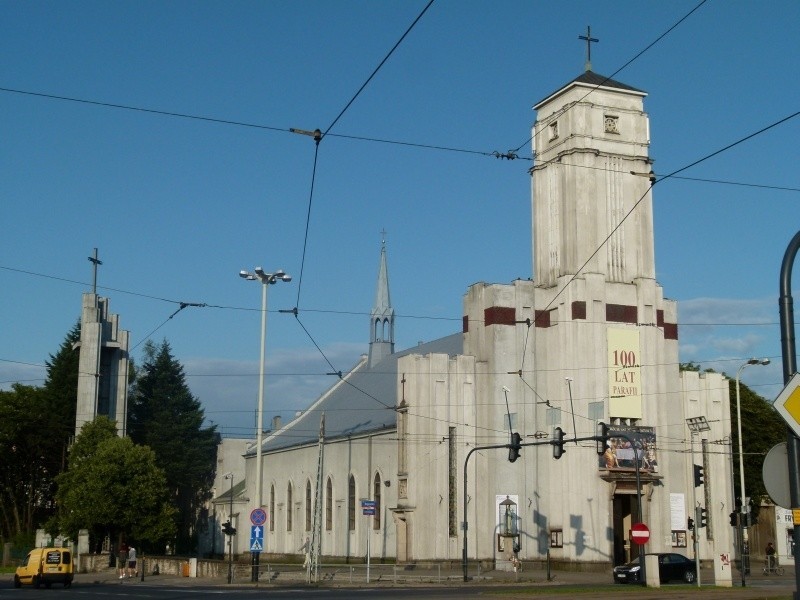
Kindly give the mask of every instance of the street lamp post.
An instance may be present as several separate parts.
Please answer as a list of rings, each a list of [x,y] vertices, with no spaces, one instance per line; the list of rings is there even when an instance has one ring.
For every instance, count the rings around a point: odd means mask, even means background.
[[[286,282],[291,281],[291,277],[281,269],[273,273],[265,273],[262,267],[256,267],[253,273],[243,270],[239,274],[242,278],[252,281],[259,280],[262,286],[260,357],[260,368],[256,436],[256,507],[260,509],[263,505],[262,480],[262,448],[265,362],[266,323],[267,317],[267,292],[268,286],[274,284],[280,280]],[[253,552],[251,559],[253,580],[257,582],[259,577],[259,552]]]
[[[735,379],[736,385],[737,420],[738,442],[740,491],[741,503],[741,513],[738,520],[739,538],[741,542],[740,550],[742,587],[746,586],[745,576],[749,566],[749,552],[744,552],[749,541],[747,528],[744,527],[744,522],[749,512],[749,508],[745,493],[745,479],[743,457],[743,447],[741,413],[740,384],[740,378],[742,370],[750,365],[766,365],[770,364],[770,360],[766,358],[762,359],[751,358],[738,368]]]
[[[278,270],[274,273],[265,273],[262,267],[256,267],[253,273],[244,270],[240,271],[239,276],[247,280],[253,281],[257,280],[262,283],[262,289],[260,359],[258,406],[256,434],[256,507],[261,508],[263,504],[262,491],[262,446],[263,424],[264,382],[267,305],[267,289],[269,284],[274,284],[279,280],[287,282],[291,281],[291,277],[282,270]]]

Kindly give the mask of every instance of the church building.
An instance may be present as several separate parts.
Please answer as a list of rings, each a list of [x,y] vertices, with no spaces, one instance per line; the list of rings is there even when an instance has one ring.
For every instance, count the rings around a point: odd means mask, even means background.
[[[676,552],[695,558],[689,522],[699,517],[707,526],[697,530],[699,555],[705,561],[734,550],[728,515],[733,511],[728,380],[720,374],[680,371],[678,308],[656,281],[652,196],[655,180],[649,155],[650,126],[643,104],[646,93],[588,70],[534,105],[532,188],[532,279],[470,285],[463,298],[462,331],[399,352],[394,348],[395,316],[390,299],[386,245],[381,248],[375,301],[369,321],[369,352],[299,416],[264,437],[261,478],[267,519],[262,550],[267,556],[308,553],[313,561],[361,559],[368,553],[376,561],[461,563],[465,556],[471,570],[477,561],[504,569],[515,561],[553,561],[576,568],[605,569],[646,552]],[[252,445],[245,454],[245,496],[255,499],[256,453]],[[646,546],[640,546],[631,529],[642,522],[651,532]],[[594,440],[603,423],[611,429],[607,444]],[[234,550],[248,553],[248,538],[240,533]],[[239,532],[249,530],[244,510],[239,516]],[[506,447],[519,434],[518,454]]]

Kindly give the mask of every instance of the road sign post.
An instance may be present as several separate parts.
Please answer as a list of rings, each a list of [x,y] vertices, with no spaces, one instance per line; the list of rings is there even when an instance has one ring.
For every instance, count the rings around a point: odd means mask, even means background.
[[[630,535],[633,542],[641,546],[647,543],[649,539],[650,535],[650,531],[646,524],[642,523],[635,523],[631,529]]]
[[[266,512],[262,507],[257,507],[250,512],[250,519],[252,524],[251,533],[251,582],[258,582],[259,578],[259,571],[260,553],[264,550],[263,537],[263,526],[267,518]]]
[[[374,516],[376,509],[376,500],[361,499],[362,512],[364,516]],[[366,528],[367,542],[366,546],[367,558],[367,565],[366,578],[368,584],[370,581],[370,542],[369,527],[367,524]]]

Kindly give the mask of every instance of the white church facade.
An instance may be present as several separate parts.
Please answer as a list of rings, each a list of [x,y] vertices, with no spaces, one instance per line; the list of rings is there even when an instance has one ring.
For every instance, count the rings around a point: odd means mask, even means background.
[[[397,353],[394,348],[394,313],[390,300],[386,249],[381,250],[376,298],[370,320],[370,353],[299,416],[264,438],[262,465],[266,556],[309,553],[313,560],[362,560],[368,551],[373,560],[462,562],[465,547],[468,560],[504,565],[514,548],[522,561],[552,560],[582,568],[616,565],[638,554],[630,528],[641,521],[651,530],[646,552],[676,551],[694,558],[688,522],[699,505],[708,511],[698,541],[701,560],[733,552],[733,531],[727,520],[733,508],[730,454],[729,382],[723,375],[679,370],[677,303],[667,299],[655,276],[649,124],[642,91],[587,71],[534,106],[532,192],[532,253],[534,278],[503,284],[477,283],[469,287],[463,299],[462,332]],[[244,497],[255,498],[256,454],[252,445],[245,455]],[[249,552],[247,508],[242,507],[237,520],[236,552]],[[612,439],[601,456],[594,441],[571,441],[595,435],[599,421],[610,425]],[[524,445],[513,464],[504,448],[473,451],[476,447],[508,445],[512,431],[520,434]],[[555,461],[550,440],[557,427],[565,433],[564,455]],[[704,417],[708,427],[692,437],[686,419]],[[693,464],[703,468],[706,483],[695,487]],[[513,522],[502,521],[506,508],[512,507]]]

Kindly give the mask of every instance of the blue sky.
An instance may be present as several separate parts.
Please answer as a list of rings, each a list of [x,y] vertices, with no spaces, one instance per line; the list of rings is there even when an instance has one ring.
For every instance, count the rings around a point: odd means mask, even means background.
[[[322,141],[315,159],[314,141],[288,129],[327,130],[426,5],[427,1],[353,1],[187,2],[0,2],[0,309],[0,388],[17,381],[40,384],[48,355],[55,352],[80,313],[81,293],[91,288],[91,250],[100,253],[99,289],[131,335],[134,360],[140,360],[143,340],[169,341],[207,415],[227,436],[251,433],[258,386],[260,288],[237,277],[240,269],[285,269],[295,280],[270,288],[267,351],[266,419],[303,408],[334,379],[327,372],[348,369],[367,347],[382,231],[386,234],[398,350],[460,330],[461,298],[470,284],[531,277],[530,181],[532,105],[582,73],[587,48],[578,38],[591,25],[593,71],[649,92],[644,105],[651,119],[651,157],[660,176],[681,168],[799,111],[800,4],[793,0],[632,2],[435,1]],[[797,163],[798,116],[656,185],[654,197],[657,278],[666,296],[679,301],[681,359],[733,374],[748,356],[770,356],[774,365],[744,370],[743,380],[770,399],[782,388],[777,302],[780,261],[800,222],[800,178]],[[487,154],[519,148],[519,161],[499,160]],[[207,120],[115,108],[110,104],[203,118]],[[181,301],[211,305],[186,308],[169,320]],[[300,319],[276,311],[298,306]]]

